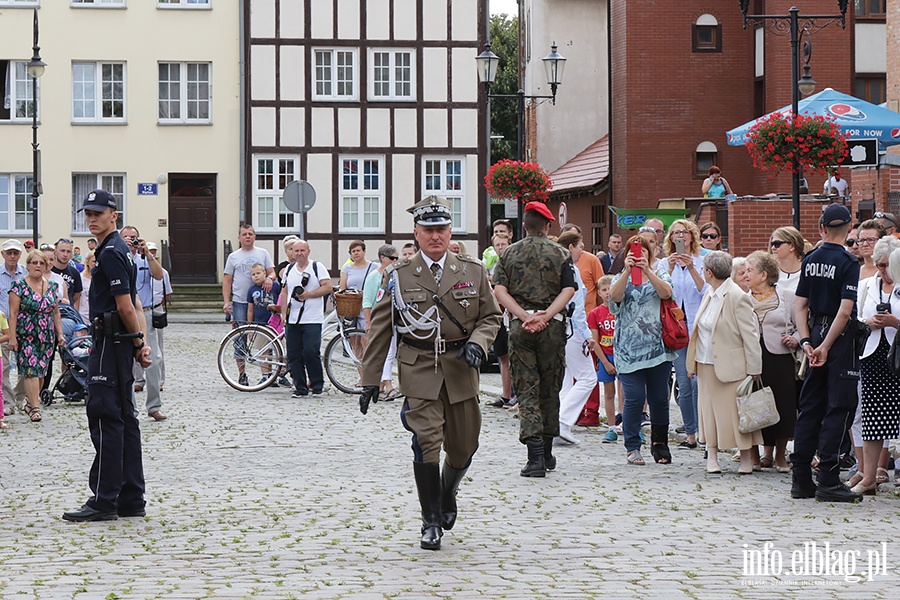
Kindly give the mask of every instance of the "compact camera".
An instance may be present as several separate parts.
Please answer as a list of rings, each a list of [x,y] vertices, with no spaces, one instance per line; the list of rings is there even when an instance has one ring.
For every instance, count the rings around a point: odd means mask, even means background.
[[[876,312],[879,314],[891,314],[891,303],[879,303],[876,307]]]
[[[137,248],[140,246],[140,239],[136,236],[131,236],[129,238],[128,237],[129,243],[132,247]]]
[[[306,291],[305,288],[308,283],[310,278],[310,274],[308,272],[304,272],[301,278],[301,285],[294,287],[291,294],[293,299],[299,301],[303,300],[299,297]]]

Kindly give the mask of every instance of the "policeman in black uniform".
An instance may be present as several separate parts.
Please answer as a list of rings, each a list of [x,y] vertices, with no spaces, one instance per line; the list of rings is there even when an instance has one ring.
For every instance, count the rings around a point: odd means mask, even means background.
[[[858,399],[859,358],[854,347],[857,331],[856,302],[860,268],[858,260],[844,248],[843,243],[850,227],[851,217],[849,210],[841,204],[830,204],[818,221],[825,244],[804,258],[796,294],[795,317],[801,345],[809,360],[810,367],[802,388],[794,437],[792,497],[796,499],[813,497],[822,502],[861,502],[862,495],[851,492],[839,480],[840,449],[853,420]],[[818,487],[811,479],[811,462],[818,449],[819,455]]]
[[[93,345],[88,364],[88,396],[86,407],[92,441],[96,452],[89,476],[89,483],[93,496],[78,510],[64,513],[63,519],[76,522],[114,520],[120,517],[145,516],[144,486],[139,425],[136,417],[133,396],[133,367],[135,360],[145,367],[150,365],[150,349],[143,341],[141,305],[135,294],[136,273],[128,247],[116,230],[117,214],[115,198],[105,190],[95,190],[87,195],[80,210],[85,212],[85,219],[91,232],[100,242],[95,252],[96,265],[92,272],[92,284],[90,292],[90,315],[93,326]]]

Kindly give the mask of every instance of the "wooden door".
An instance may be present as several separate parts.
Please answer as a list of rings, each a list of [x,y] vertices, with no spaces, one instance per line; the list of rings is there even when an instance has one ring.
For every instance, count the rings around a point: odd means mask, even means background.
[[[216,178],[215,174],[170,174],[169,179],[169,239],[171,263],[171,280],[175,283],[216,283],[218,270],[217,259]]]

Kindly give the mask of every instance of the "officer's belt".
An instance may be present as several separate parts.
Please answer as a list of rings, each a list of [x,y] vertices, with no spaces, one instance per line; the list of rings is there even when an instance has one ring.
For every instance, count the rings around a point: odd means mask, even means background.
[[[162,302],[150,307],[142,307],[142,310],[145,312],[158,308],[162,306]]]
[[[827,326],[833,321],[834,317],[830,315],[812,315],[809,320],[810,325],[816,326],[817,325],[822,325]]]
[[[413,348],[426,351],[433,352],[435,348],[434,340],[428,341],[411,338],[404,336],[400,336],[400,342]],[[456,340],[446,340],[443,345],[445,349],[445,352],[458,349],[465,345],[469,341],[468,337]]]
[[[564,318],[562,313],[556,313],[551,319],[556,320],[563,322]],[[526,310],[525,312],[529,314],[535,314],[542,311],[538,310]],[[518,320],[519,317],[510,313],[510,320]]]

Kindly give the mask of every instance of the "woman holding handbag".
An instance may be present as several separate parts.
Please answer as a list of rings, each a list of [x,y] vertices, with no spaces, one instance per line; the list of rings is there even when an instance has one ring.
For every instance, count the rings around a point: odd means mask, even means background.
[[[694,322],[687,353],[687,368],[690,376],[697,378],[700,439],[707,444],[707,473],[722,473],[717,454],[719,448],[739,448],[741,460],[739,474],[752,474],[751,448],[763,442],[761,432],[743,433],[739,432],[739,417],[736,398],[738,384],[749,375],[761,382],[762,360],[757,322],[749,295],[745,293],[731,280],[732,258],[728,253],[717,251],[707,254],[704,260],[704,275],[709,286],[702,300]]]
[[[794,293],[777,285],[779,277],[778,261],[770,254],[762,251],[755,251],[747,257],[747,271],[753,308],[759,323],[762,355],[762,384],[772,389],[779,417],[779,422],[762,430],[765,447],[760,463],[762,467],[770,468],[774,466],[779,473],[790,473],[786,455],[786,444],[793,435],[797,413],[796,361],[793,353],[799,349],[799,341],[794,324]]]

